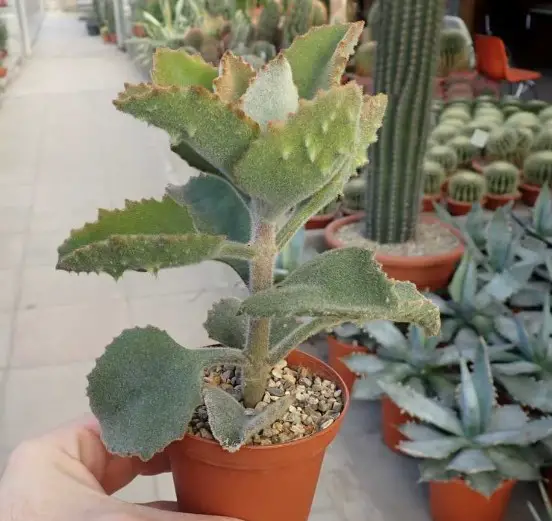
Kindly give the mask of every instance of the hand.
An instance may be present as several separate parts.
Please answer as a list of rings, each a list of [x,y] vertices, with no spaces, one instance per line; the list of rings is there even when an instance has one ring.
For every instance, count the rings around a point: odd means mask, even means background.
[[[139,475],[156,475],[170,470],[168,460],[161,454],[146,464],[135,458],[122,458],[108,454],[100,438],[100,430],[96,420],[86,420],[59,430],[38,439],[25,442],[12,453],[4,475],[0,481],[0,521],[11,521],[238,521],[226,518],[189,514],[178,514],[173,503],[157,503],[149,506],[126,503],[109,496],[128,484]]]

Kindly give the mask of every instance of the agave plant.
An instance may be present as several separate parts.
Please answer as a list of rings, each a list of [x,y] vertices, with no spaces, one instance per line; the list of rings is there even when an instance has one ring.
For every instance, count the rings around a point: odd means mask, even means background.
[[[529,325],[525,324],[519,316],[508,316],[496,317],[495,326],[499,334],[515,346],[514,357],[507,361],[493,364],[493,370],[498,380],[515,400],[522,404],[548,413],[552,412],[552,340],[550,336],[552,332],[552,317],[550,311],[550,296],[547,292],[544,297],[544,306],[541,323],[533,322]]]
[[[539,514],[537,510],[532,503],[528,502],[528,507],[533,517],[533,521],[552,521],[552,504],[550,498],[546,489],[542,481],[539,481],[538,485],[540,494],[543,501],[543,504],[545,509],[546,517],[544,518]]]
[[[460,360],[461,383],[458,390],[455,407],[448,407],[429,398],[412,388],[388,381],[380,381],[381,388],[398,406],[412,416],[421,420],[423,424],[407,423],[399,429],[409,439],[398,444],[401,451],[411,456],[425,460],[420,465],[421,481],[448,481],[461,478],[470,487],[488,498],[506,480],[531,481],[540,479],[540,466],[542,461],[536,447],[537,443],[552,434],[552,418],[529,421],[520,405],[498,406],[495,397],[495,390],[486,348],[483,344],[477,354],[472,372],[469,371],[465,359]]]
[[[380,320],[367,323],[363,328],[376,342],[375,354],[354,354],[343,360],[350,370],[363,376],[355,382],[353,397],[371,400],[380,398],[383,392],[378,383],[380,380],[401,383],[413,388],[425,396],[438,397],[443,403],[451,404],[456,386],[455,378],[450,372],[450,366],[458,365],[460,357],[459,350],[454,346],[437,349],[440,340],[437,336],[427,337],[421,328],[410,325],[406,338],[394,324],[388,321]]]

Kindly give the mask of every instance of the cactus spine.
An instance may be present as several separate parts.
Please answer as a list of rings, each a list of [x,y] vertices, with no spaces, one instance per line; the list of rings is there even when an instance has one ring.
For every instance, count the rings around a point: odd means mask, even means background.
[[[524,163],[523,169],[525,181],[529,184],[534,185],[541,186],[546,183],[551,186],[552,182],[552,151],[544,151],[534,152],[527,157]]]
[[[311,25],[313,6],[313,0],[294,0],[289,7],[285,19],[283,30],[283,38],[282,47],[287,48],[297,36],[300,36],[307,32]]]
[[[448,195],[455,201],[470,203],[474,203],[482,199],[486,192],[486,181],[485,177],[472,171],[465,170],[463,171],[459,171],[450,178],[448,186]]]
[[[513,164],[503,161],[495,161],[485,167],[483,172],[487,182],[488,192],[495,195],[516,195],[519,181],[519,171]]]
[[[424,188],[423,190],[425,195],[436,195],[440,194],[442,185],[446,176],[444,168],[439,163],[430,160],[426,160],[423,165],[424,177]]]

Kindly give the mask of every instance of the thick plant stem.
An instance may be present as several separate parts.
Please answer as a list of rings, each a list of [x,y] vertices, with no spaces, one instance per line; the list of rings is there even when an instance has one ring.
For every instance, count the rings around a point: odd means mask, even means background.
[[[414,238],[418,221],[422,191],[422,168],[430,122],[430,111],[444,9],[445,0],[387,0],[380,3],[381,15],[375,73],[375,92],[388,94],[388,103],[383,126],[378,141],[372,148],[372,161],[367,172],[367,198],[366,235],[368,239],[382,243],[402,243]]]
[[[245,351],[250,360],[250,364],[244,369],[243,384],[244,405],[252,409],[263,397],[267,384],[270,368],[268,361],[271,318],[250,318],[248,327],[247,340]],[[255,226],[253,233],[253,245],[257,253],[251,263],[250,272],[250,290],[252,294],[268,289],[273,285],[274,266],[277,253],[276,242],[276,225],[260,220]]]

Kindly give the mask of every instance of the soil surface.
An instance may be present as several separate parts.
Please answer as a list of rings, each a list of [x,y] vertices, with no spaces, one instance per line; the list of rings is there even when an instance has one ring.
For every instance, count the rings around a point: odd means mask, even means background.
[[[433,255],[447,253],[457,247],[460,241],[450,230],[437,223],[420,223],[417,230],[416,239],[405,243],[380,245],[376,242],[368,240],[363,235],[364,223],[362,220],[344,226],[337,230],[336,237],[348,246],[357,246],[371,249],[379,253],[400,256],[416,256]]]
[[[272,369],[268,386],[262,401],[251,412],[263,410],[269,403],[276,401],[285,396],[294,395],[295,399],[283,418],[253,437],[248,444],[265,446],[284,443],[305,437],[327,428],[340,416],[343,406],[342,392],[335,383],[315,375],[310,370],[303,367],[297,368],[288,367],[287,362],[282,361]],[[242,400],[241,380],[238,368],[218,367],[206,372],[204,379],[205,383],[219,386],[240,401]],[[213,439],[208,421],[207,408],[203,405],[197,408],[187,432],[209,439]]]

